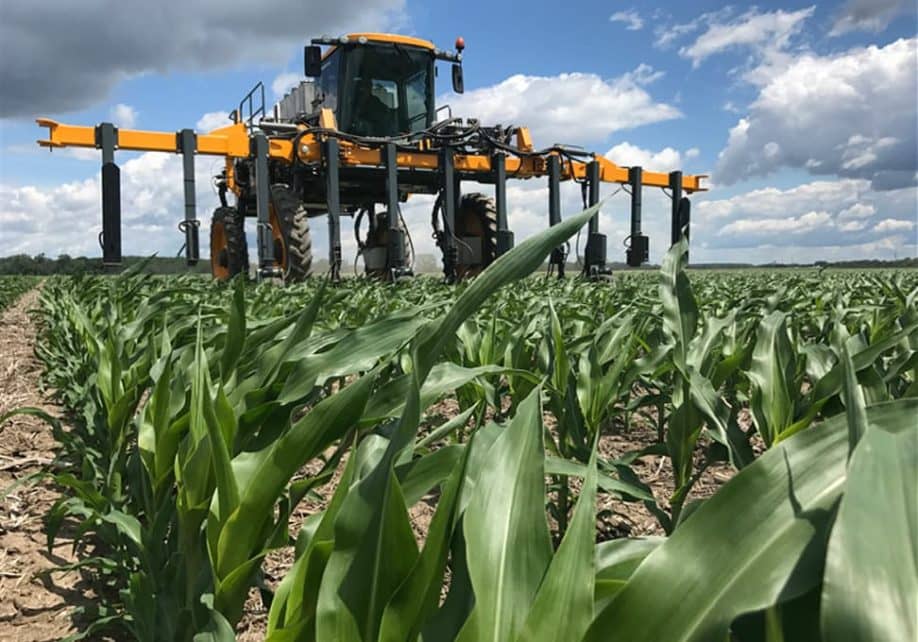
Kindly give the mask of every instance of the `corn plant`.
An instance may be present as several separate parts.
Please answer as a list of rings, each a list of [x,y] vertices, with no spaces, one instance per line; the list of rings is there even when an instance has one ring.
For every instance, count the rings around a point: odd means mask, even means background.
[[[918,279],[914,273],[693,273],[686,268],[684,243],[671,249],[659,274],[620,274],[613,284],[524,278],[594,213],[589,210],[521,244],[471,282],[452,288],[431,279],[388,285],[354,278],[332,289],[318,280],[287,288],[211,283],[191,277],[160,279],[131,271],[116,277],[51,278],[42,294],[43,338],[37,350],[71,424],[54,428],[62,448],[53,473],[63,495],[48,517],[50,541],[64,528],[75,530],[80,570],[94,582],[100,596],[94,627],[141,640],[231,640],[252,589],[259,589],[269,613],[265,636],[270,640],[612,640],[907,639],[914,634],[915,571],[897,560],[915,558],[915,414],[918,395]],[[596,541],[596,501],[601,495],[645,503],[667,536]],[[631,429],[652,416],[657,442],[613,460],[599,446],[613,433]],[[650,452],[670,459],[674,479],[665,502],[658,503],[633,463]],[[707,466],[723,460],[737,472],[712,498],[690,504],[690,493]],[[262,572],[266,556],[281,548],[292,551],[293,564],[276,585],[267,584]],[[290,518],[303,499],[324,492],[326,503],[291,534]],[[434,507],[433,517],[421,538],[412,529],[411,510],[423,500]],[[440,417],[436,405],[445,398],[456,405],[452,416]]]
[[[2,311],[14,303],[23,294],[34,287],[38,282],[38,278],[30,276],[12,275],[0,275],[0,311]]]

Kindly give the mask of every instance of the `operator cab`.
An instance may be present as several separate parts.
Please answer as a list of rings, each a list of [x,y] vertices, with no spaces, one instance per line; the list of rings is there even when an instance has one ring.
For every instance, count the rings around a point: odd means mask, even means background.
[[[430,42],[410,37],[381,34],[353,34],[334,39],[322,38],[313,40],[313,45],[306,48],[305,57],[306,75],[316,77],[316,105],[334,111],[338,129],[349,134],[370,137],[391,137],[424,131],[433,125],[436,117],[435,94],[435,62],[439,59],[454,62],[453,78],[455,91],[462,93],[461,54],[437,50]],[[318,44],[332,44],[323,56]]]

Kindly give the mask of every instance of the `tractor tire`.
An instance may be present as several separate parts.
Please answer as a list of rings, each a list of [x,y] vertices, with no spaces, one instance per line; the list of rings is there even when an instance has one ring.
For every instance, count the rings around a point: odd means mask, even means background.
[[[310,275],[313,257],[307,209],[293,191],[286,185],[278,184],[271,186],[272,227],[274,227],[275,250],[275,259],[282,270],[284,282],[296,282],[304,280]]]
[[[480,193],[469,193],[462,195],[456,215],[456,234],[460,245],[459,260],[456,268],[457,278],[462,279],[474,276],[480,273],[497,258],[497,215],[495,203],[492,198]],[[481,262],[463,261],[463,249],[460,244],[463,237],[481,237]]]
[[[213,278],[220,280],[227,280],[239,274],[248,275],[249,264],[247,243],[244,230],[244,218],[236,207],[219,207],[213,212],[210,230],[210,245],[211,267]]]

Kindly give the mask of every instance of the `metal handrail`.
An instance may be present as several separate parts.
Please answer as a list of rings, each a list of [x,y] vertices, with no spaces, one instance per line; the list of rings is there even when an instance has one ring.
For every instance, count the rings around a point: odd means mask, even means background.
[[[259,115],[263,118],[266,116],[265,105],[265,90],[263,82],[259,81],[243,98],[240,102],[237,113],[240,119],[243,119],[243,106],[248,105],[248,115],[245,119],[250,128],[253,125],[255,117]],[[260,105],[255,110],[255,93],[260,90]]]

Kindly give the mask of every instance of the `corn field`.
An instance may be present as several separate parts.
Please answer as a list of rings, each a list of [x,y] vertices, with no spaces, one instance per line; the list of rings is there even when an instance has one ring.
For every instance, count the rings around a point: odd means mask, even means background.
[[[118,639],[232,641],[249,599],[265,604],[267,640],[442,641],[865,641],[918,639],[918,523],[915,464],[918,458],[918,275],[914,272],[687,272],[685,244],[673,247],[658,273],[618,274],[612,284],[532,276],[549,252],[587,221],[589,210],[521,244],[472,281],[453,288],[427,278],[387,286],[353,278],[334,288],[318,280],[290,287],[145,276],[50,278],[42,289],[40,355],[48,381],[72,415],[67,428],[49,417],[61,446],[53,475],[63,494],[47,519],[50,542],[68,525],[75,530],[80,569],[100,588],[89,636],[107,631]],[[597,503],[605,498],[638,506],[658,520],[659,536],[615,536],[598,529]],[[673,473],[667,498],[653,494],[634,467],[648,455],[664,458]],[[604,438],[647,426],[656,437],[642,449],[611,458],[599,447]],[[726,465],[736,474],[706,500],[691,494],[706,468]],[[265,576],[265,558],[280,551],[289,554],[289,569],[280,579]],[[433,515],[420,533],[414,515],[422,503]],[[452,400],[448,417],[435,410],[444,399]],[[291,517],[313,506],[292,530]]]
[[[0,311],[2,311],[11,305],[23,294],[34,287],[39,279],[31,276],[22,276],[0,275]]]

